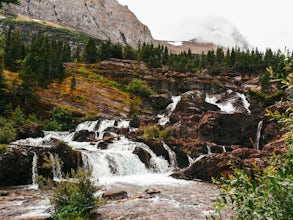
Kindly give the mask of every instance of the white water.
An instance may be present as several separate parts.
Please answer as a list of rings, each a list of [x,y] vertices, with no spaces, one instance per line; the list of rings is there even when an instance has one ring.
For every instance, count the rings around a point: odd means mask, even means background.
[[[220,101],[216,96],[212,96],[206,95],[205,102],[215,105],[220,108],[221,111],[229,114],[233,114],[233,113],[237,112],[237,110],[235,106],[233,105],[233,101],[235,101],[235,96],[234,98],[232,97],[229,99],[225,100],[221,100],[221,102],[218,101]],[[249,110],[250,104],[247,100],[245,95],[240,93],[236,92],[236,97],[241,98],[241,99],[243,106],[248,114],[249,114],[252,112]],[[229,94],[233,93],[232,92],[230,89],[226,92]]]
[[[207,145],[207,147],[208,155],[212,154],[211,147]]]
[[[258,124],[256,136],[255,145],[255,149],[258,150],[259,150],[259,144],[261,135],[261,131],[263,126],[263,120],[261,120]]]
[[[223,150],[223,153],[227,152],[226,151],[226,147],[224,145],[222,146],[221,146]]]
[[[38,161],[37,155],[34,151],[33,153],[34,153],[32,165],[32,183],[33,187],[38,188],[37,179],[37,174],[38,176],[37,169],[37,159]]]
[[[223,103],[217,103],[217,101],[218,101],[216,97],[212,96],[206,96],[205,101],[205,102],[215,105],[220,108],[221,111],[231,114],[235,112],[235,109],[233,105],[231,105],[233,104],[229,102]]]
[[[52,155],[54,154],[50,153],[50,160],[52,164],[53,180],[54,181],[60,181],[62,179],[62,175],[60,161],[59,157],[56,155]]]
[[[250,104],[247,100],[245,95],[243,94],[239,94],[241,93],[236,92],[236,95],[242,99],[242,103],[243,103],[245,109],[246,109],[249,115],[251,113],[250,109],[249,111]]]
[[[85,167],[91,170],[93,177],[97,183],[101,184],[111,183],[117,181],[127,182],[139,176],[139,180],[147,182],[152,182],[150,178],[151,175],[156,174],[156,179],[161,175],[162,179],[169,182],[167,175],[171,173],[171,171],[177,167],[176,156],[174,152],[164,143],[164,148],[168,151],[170,159],[170,164],[162,157],[158,157],[148,146],[143,143],[135,142],[131,141],[125,137],[119,137],[116,135],[112,143],[108,144],[107,149],[97,149],[97,143],[72,141],[75,132],[83,130],[98,132],[98,138],[102,139],[105,130],[115,126],[115,120],[105,120],[100,122],[96,121],[84,122],[77,126],[74,133],[64,132],[45,132],[45,137],[33,139],[32,138],[16,141],[15,144],[27,144],[31,146],[40,147],[45,145],[48,146],[56,139],[65,142],[74,149],[79,150],[82,154],[83,163]],[[150,166],[148,169],[145,165],[133,151],[137,147],[141,148],[146,151],[151,155]],[[54,180],[59,180],[62,178],[60,165],[55,155],[51,154],[50,157],[53,167],[53,172]],[[129,128],[129,121],[124,121],[120,120],[116,128]],[[174,104],[169,106],[169,110],[174,110],[176,105],[180,99],[176,98]],[[34,159],[33,167],[33,173],[36,173],[36,159]],[[99,123],[99,127],[97,128],[98,123]]]
[[[172,96],[172,103],[169,104],[166,108],[166,114],[160,115],[158,115],[159,120],[158,123],[159,125],[164,126],[169,122],[169,118],[172,113],[176,108],[177,104],[181,101],[181,96]]]
[[[175,168],[179,167],[177,165],[177,161],[175,152],[172,150],[171,149],[166,143],[162,142],[163,146],[167,151],[170,159],[171,167]]]

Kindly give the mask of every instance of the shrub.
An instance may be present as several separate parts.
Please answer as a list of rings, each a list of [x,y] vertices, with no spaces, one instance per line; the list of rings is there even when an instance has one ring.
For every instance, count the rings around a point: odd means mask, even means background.
[[[13,122],[10,121],[6,119],[0,117],[0,143],[8,143],[15,139],[16,135],[16,131],[14,127],[13,126]]]
[[[46,123],[45,130],[59,131],[68,130],[69,130],[72,124],[72,116],[70,112],[65,109],[59,108],[53,108],[50,112],[51,116],[51,120]]]
[[[222,208],[228,208],[233,210],[238,219],[293,219],[293,145],[289,146],[288,155],[275,157],[272,160],[271,165],[267,167],[262,171],[256,171],[252,173],[239,169],[234,168],[234,175],[230,175],[228,179],[222,178],[221,181],[222,186],[221,189],[222,193],[221,198],[217,200],[216,208],[219,212]]]
[[[3,154],[7,152],[8,150],[8,146],[5,144],[0,144],[0,154]]]
[[[130,83],[129,83],[127,87],[127,91],[132,94],[137,96],[146,97],[152,94],[154,94],[154,91],[147,85],[145,81],[142,80],[137,78],[133,78]]]
[[[238,219],[293,219],[293,132],[293,125],[292,127],[293,118],[292,109],[289,108],[284,114],[277,113],[271,114],[274,117],[279,120],[283,126],[287,131],[287,134],[282,138],[288,143],[288,150],[286,155],[273,156],[268,166],[260,171],[257,167],[252,171],[250,172],[236,168],[234,170],[234,175],[231,175],[227,178],[223,178],[218,182],[222,184],[221,191],[221,198],[217,200],[216,208],[218,212],[225,207],[233,210]]]
[[[156,125],[152,125],[152,126],[145,127],[144,130],[143,139],[148,140],[154,140],[159,143],[159,142],[163,141],[167,141],[168,140],[172,137],[173,133],[173,129],[171,127],[167,127],[162,130]]]
[[[144,131],[143,138],[147,140],[153,140],[159,138],[160,129],[159,129],[157,125],[152,125],[154,126],[149,126],[144,128]]]
[[[61,220],[68,219],[68,220],[75,219],[86,219],[90,217],[93,213],[94,209],[101,205],[101,200],[97,200],[93,194],[97,191],[97,187],[95,187],[91,179],[91,173],[83,170],[84,169],[79,169],[76,173],[73,169],[71,175],[73,179],[69,178],[69,175],[67,175],[66,180],[58,182],[51,199],[51,203],[55,205],[55,213],[53,217],[55,219]]]

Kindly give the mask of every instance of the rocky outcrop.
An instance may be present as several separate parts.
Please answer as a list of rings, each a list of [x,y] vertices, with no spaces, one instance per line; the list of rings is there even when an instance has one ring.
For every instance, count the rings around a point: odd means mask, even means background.
[[[31,124],[26,124],[17,128],[16,135],[16,140],[28,138],[33,138],[42,137],[44,136],[44,132],[41,129],[40,125],[39,125],[35,123],[29,123]]]
[[[87,130],[82,130],[80,131],[75,133],[73,137],[73,141],[82,142],[88,142],[95,141],[95,132],[91,132]]]
[[[219,112],[210,112],[205,114],[199,123],[199,136],[201,139],[223,145],[241,144],[243,146],[251,146],[251,140],[255,140],[256,133],[257,127],[259,120],[257,116],[238,113],[232,114],[226,114]]]
[[[9,146],[7,151],[0,153],[0,186],[14,186],[32,184],[33,182],[33,166],[35,166],[35,171],[38,175],[43,177],[45,179],[49,178],[53,179],[57,166],[60,166],[60,171],[64,174],[71,173],[71,169],[77,170],[82,164],[81,152],[74,150],[66,144],[60,141],[52,140],[51,143],[52,147],[45,146],[41,147],[23,146]],[[35,155],[36,160],[34,165],[33,159]]]
[[[128,44],[133,47],[137,47],[139,43],[154,41],[147,26],[143,25],[129,9],[125,6],[120,5],[116,0],[68,0],[21,0],[19,6],[10,5],[6,7],[11,12],[26,15],[32,18],[40,20],[53,22],[58,24],[84,32],[97,38],[104,40],[110,40],[115,43]]]
[[[32,163],[34,154],[26,149],[22,148],[11,148],[4,154],[0,154],[0,186],[9,186],[24,185],[32,183]]]
[[[133,154],[136,154],[139,158],[141,161],[142,162],[143,162],[148,169],[151,167],[150,160],[151,160],[151,156],[149,152],[148,152],[142,148],[138,147],[136,147],[133,152]]]
[[[125,191],[112,191],[114,192],[107,191],[109,192],[104,192],[102,195],[102,197],[107,199],[114,200],[120,200],[128,198],[128,193]]]

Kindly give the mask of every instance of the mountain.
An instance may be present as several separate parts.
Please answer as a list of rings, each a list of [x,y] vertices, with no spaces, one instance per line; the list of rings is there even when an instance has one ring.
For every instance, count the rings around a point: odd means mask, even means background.
[[[25,15],[38,20],[53,22],[63,26],[84,32],[94,37],[104,40],[110,40],[115,43],[120,43],[124,45],[128,44],[133,47],[137,47],[138,44],[144,42],[148,43],[154,41],[148,27],[141,23],[131,11],[125,6],[120,5],[116,0],[20,0],[21,6],[9,5],[5,8],[10,12]]]

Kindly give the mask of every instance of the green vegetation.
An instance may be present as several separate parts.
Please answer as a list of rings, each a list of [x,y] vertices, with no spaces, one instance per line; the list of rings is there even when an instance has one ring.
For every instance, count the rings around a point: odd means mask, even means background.
[[[277,156],[273,155],[268,166],[261,170],[255,165],[254,170],[250,171],[234,168],[234,174],[229,176],[228,178],[222,178],[219,183],[221,184],[221,197],[217,201],[216,206],[218,213],[224,208],[232,209],[237,219],[293,219],[293,125],[293,109],[289,108],[285,113],[273,112],[269,112],[271,116],[279,120],[279,121],[287,132],[287,134],[283,136],[283,140],[288,147],[287,154]]]
[[[71,128],[72,124],[72,118],[71,113],[66,110],[67,109],[57,108],[53,108],[50,112],[51,118],[45,125],[45,130],[56,131],[63,131],[68,130]]]
[[[219,212],[223,208],[228,208],[234,211],[237,219],[293,219],[293,144],[292,140],[289,146],[287,155],[281,156],[274,156],[269,166],[262,171],[257,170],[257,166],[254,172],[251,173],[237,168],[234,169],[234,176],[230,175],[228,179],[221,179],[221,191],[222,189],[221,199],[218,199],[216,207]]]
[[[0,144],[0,155],[6,153],[8,150],[8,146],[5,144]]]
[[[144,128],[144,133],[142,137],[142,138],[146,140],[153,140],[158,143],[159,143],[162,141],[167,141],[172,137],[173,133],[173,129],[170,127],[168,127],[161,129],[156,125],[152,125]]]
[[[75,219],[88,219],[98,207],[102,204],[102,200],[95,198],[94,194],[99,188],[95,187],[92,181],[90,172],[84,171],[83,169],[79,169],[76,173],[74,170],[71,174],[72,178],[70,178],[68,174],[66,177],[66,180],[58,182],[53,194],[51,201],[55,206],[55,212],[53,218],[57,220],[61,220],[68,219],[68,220]]]
[[[146,82],[140,79],[135,78],[134,77],[128,85],[126,89],[129,93],[136,96],[147,97],[150,95],[154,94],[154,91],[148,86]]]

